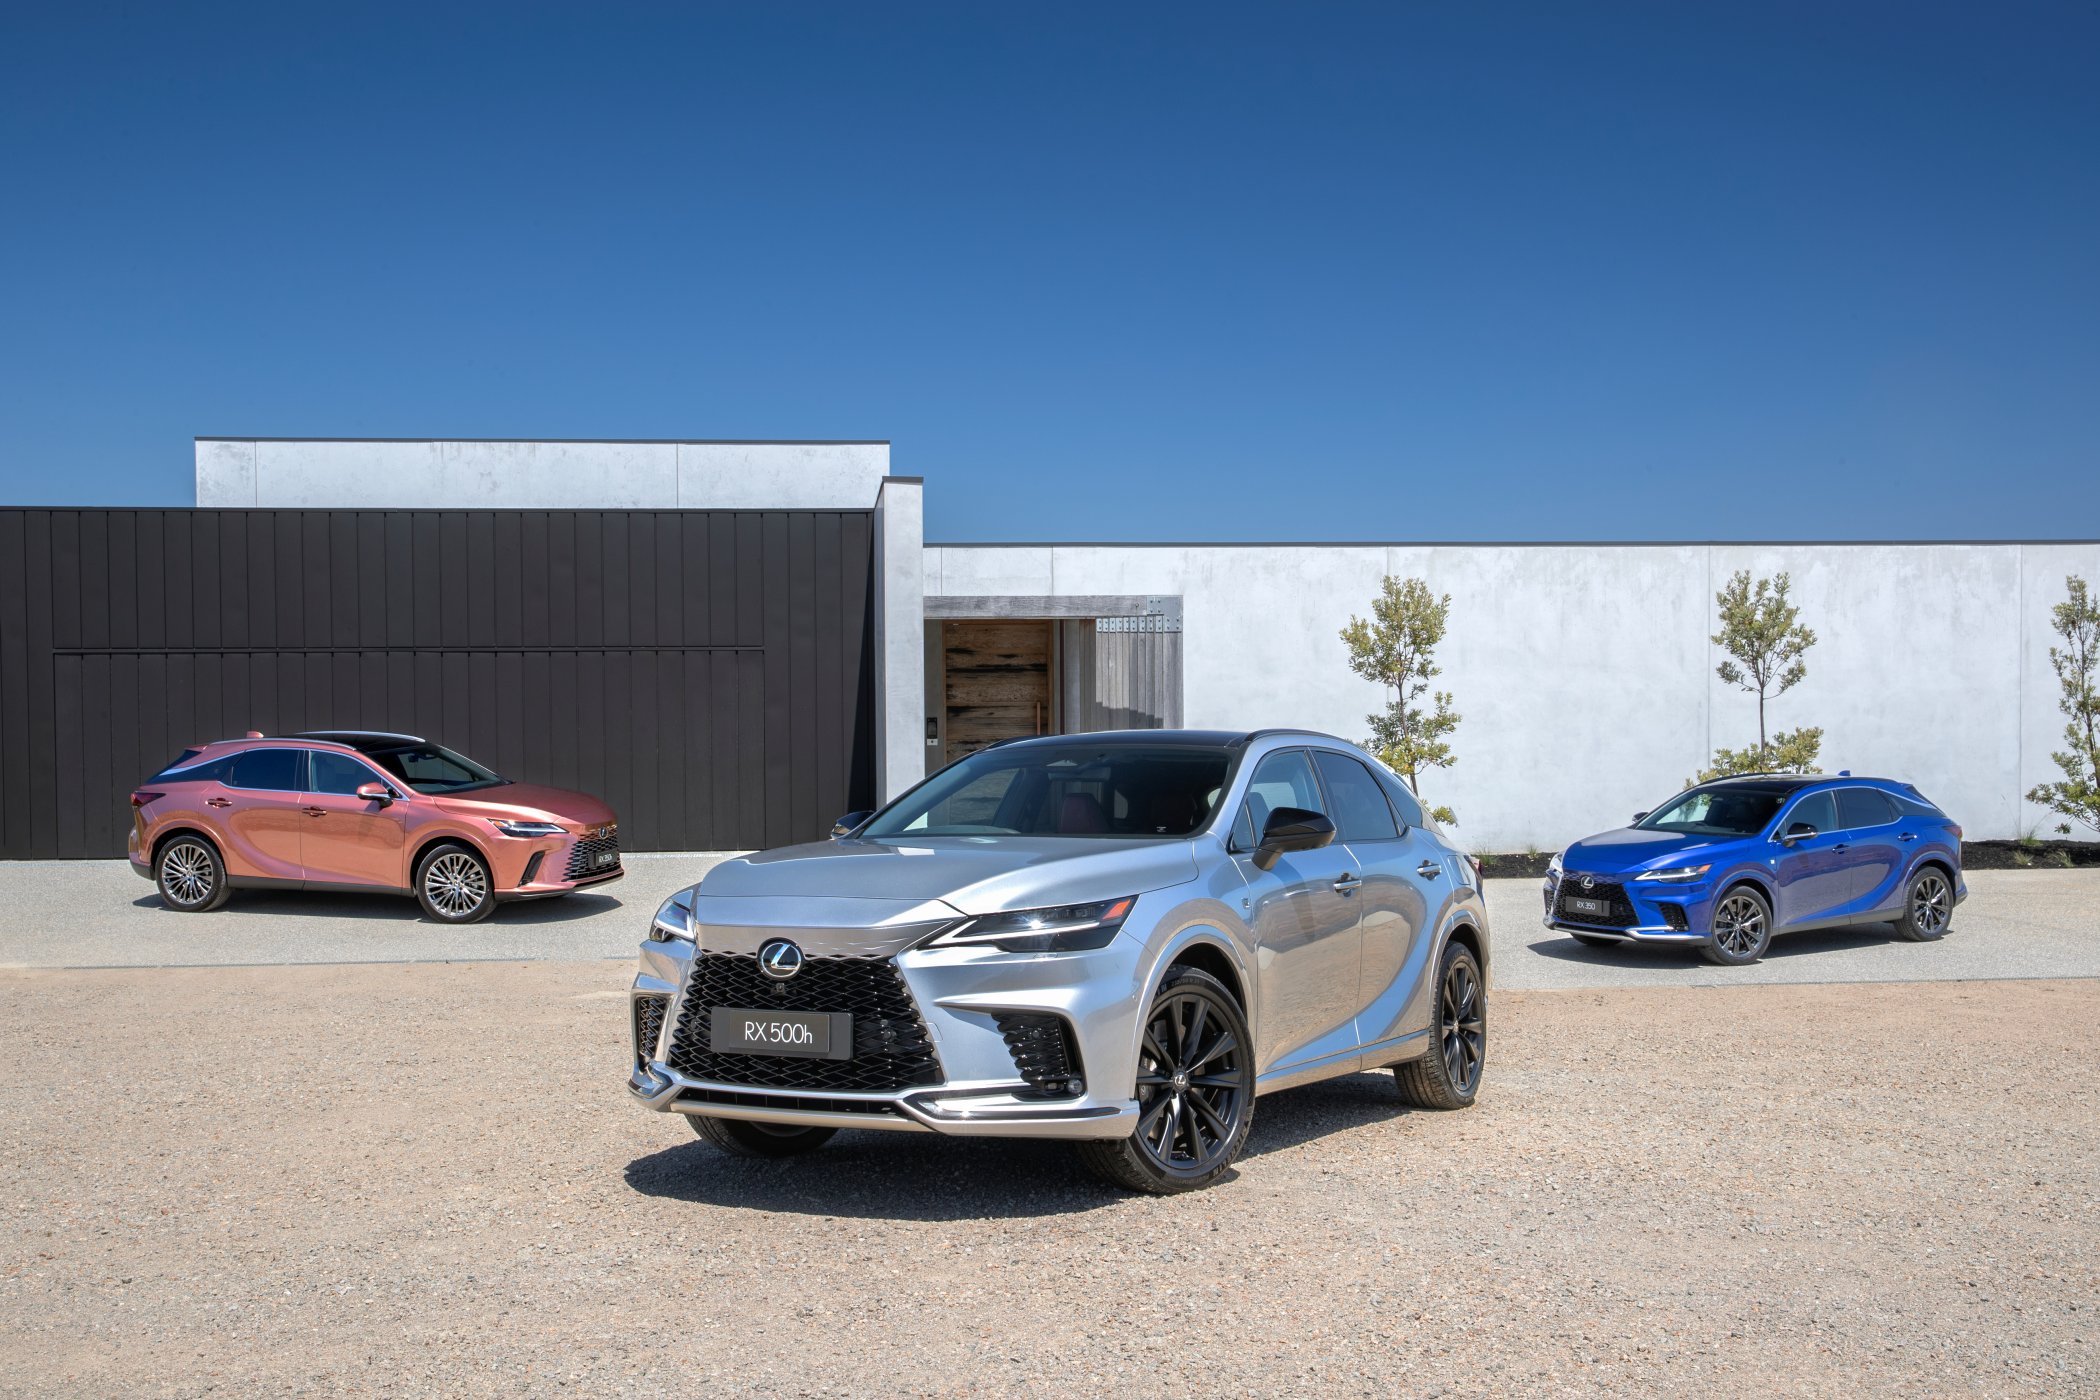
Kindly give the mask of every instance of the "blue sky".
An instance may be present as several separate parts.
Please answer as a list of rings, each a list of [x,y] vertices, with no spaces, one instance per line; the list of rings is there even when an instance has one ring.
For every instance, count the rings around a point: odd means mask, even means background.
[[[1502,539],[2058,537],[2100,535],[2100,9],[2041,0],[2021,5],[823,6],[7,7],[0,28],[0,504],[188,504],[192,435],[891,438],[895,471],[926,476],[931,539]]]

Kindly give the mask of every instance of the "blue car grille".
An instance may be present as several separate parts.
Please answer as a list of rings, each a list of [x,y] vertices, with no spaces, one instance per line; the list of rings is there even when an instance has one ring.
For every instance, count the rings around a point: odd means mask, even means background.
[[[1615,881],[1595,880],[1591,888],[1582,888],[1579,877],[1563,876],[1550,900],[1551,915],[1557,920],[1598,927],[1629,928],[1638,925],[1638,916],[1626,896],[1623,885]],[[1610,911],[1604,915],[1571,912],[1565,903],[1570,896],[1607,902]]]

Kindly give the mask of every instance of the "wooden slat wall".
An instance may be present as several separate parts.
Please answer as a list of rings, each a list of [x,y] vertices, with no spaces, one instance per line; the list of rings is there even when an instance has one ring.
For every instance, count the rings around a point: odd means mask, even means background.
[[[16,858],[121,856],[129,817],[124,794],[188,744],[245,733],[347,727],[420,732],[513,776],[595,792],[617,808],[628,849],[744,849],[820,837],[839,813],[872,806],[875,787],[871,512],[0,510],[0,856]]]
[[[1095,619],[1057,623],[1062,630],[1063,675],[1061,681],[1063,725],[1067,733],[1118,729],[1179,728],[1183,722],[1182,636],[1179,631],[1103,632]]]

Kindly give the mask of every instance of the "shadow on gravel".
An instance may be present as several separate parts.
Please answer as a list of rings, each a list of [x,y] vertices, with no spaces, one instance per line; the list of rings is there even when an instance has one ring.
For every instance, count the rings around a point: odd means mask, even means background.
[[[269,890],[238,890],[215,915],[297,916],[435,923],[425,918],[413,899],[407,896],[346,894]],[[579,893],[548,899],[502,903],[487,922],[521,925],[553,924],[576,921],[623,908],[620,900],[604,893]],[[154,893],[132,900],[134,907],[175,915]]]
[[[1644,970],[1668,970],[1680,968],[1689,973],[1715,970],[1693,948],[1681,945],[1623,945],[1607,948],[1589,948],[1568,937],[1547,937],[1528,945],[1529,951],[1548,958],[1593,967],[1636,966]],[[1781,933],[1774,937],[1762,960],[1770,960],[1856,950],[1900,942],[1892,926],[1879,923]]]
[[[1272,1094],[1258,1101],[1254,1125],[1242,1160],[1301,1146],[1335,1134],[1365,1129],[1403,1116],[1412,1111],[1401,1099],[1390,1069],[1345,1076]]]
[[[1065,1143],[1033,1140],[944,1138],[928,1134],[848,1130],[808,1156],[766,1162],[731,1157],[698,1140],[637,1159],[624,1172],[628,1185],[641,1194],[694,1203],[800,1215],[938,1222],[1073,1214],[1115,1204],[1124,1194],[1090,1177]]]
[[[848,1130],[809,1156],[770,1162],[731,1157],[698,1140],[636,1159],[625,1170],[627,1185],[641,1194],[684,1202],[802,1215],[939,1222],[1062,1215],[1098,1209],[1133,1197],[1094,1179],[1079,1163],[1069,1143],[1055,1140],[950,1138],[931,1135]],[[1389,1073],[1354,1075],[1260,1099],[1242,1161],[1390,1120],[1406,1112]],[[1238,1173],[1229,1173],[1214,1189],[1228,1189]]]

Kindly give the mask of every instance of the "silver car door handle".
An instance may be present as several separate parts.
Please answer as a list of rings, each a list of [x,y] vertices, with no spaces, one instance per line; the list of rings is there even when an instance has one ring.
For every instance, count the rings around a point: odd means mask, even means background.
[[[1416,874],[1422,879],[1434,879],[1440,876],[1442,872],[1441,866],[1434,862],[1425,860],[1416,867]]]
[[[1336,892],[1346,895],[1352,893],[1361,886],[1362,882],[1360,878],[1352,874],[1345,874],[1335,880],[1333,887]]]

